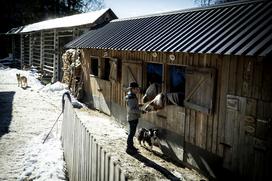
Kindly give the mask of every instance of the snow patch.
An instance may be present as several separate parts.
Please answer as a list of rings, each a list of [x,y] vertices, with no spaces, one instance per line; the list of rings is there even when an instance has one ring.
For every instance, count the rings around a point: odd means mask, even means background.
[[[66,180],[65,176],[64,167],[65,163],[63,160],[63,150],[61,147],[61,143],[57,136],[51,134],[48,138],[44,144],[42,143],[47,133],[42,133],[34,138],[28,143],[27,148],[28,146],[27,152],[26,150],[27,155],[24,159],[24,171],[21,176],[19,180],[29,180],[33,179],[38,180]]]
[[[45,92],[56,92],[63,91],[67,89],[68,89],[67,85],[62,83],[58,81],[56,83],[52,84],[47,84],[44,88],[40,89]]]

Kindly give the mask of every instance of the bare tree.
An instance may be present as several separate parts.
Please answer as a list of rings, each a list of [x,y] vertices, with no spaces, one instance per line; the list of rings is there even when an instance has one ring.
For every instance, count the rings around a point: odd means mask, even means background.
[[[238,0],[215,0],[214,3],[216,4],[220,4],[229,2],[240,1]]]
[[[212,0],[194,0],[195,3],[200,5],[201,6],[207,6],[212,5],[210,4],[214,1]]]
[[[240,0],[194,0],[195,3],[201,6],[209,6],[215,4],[220,4],[229,2],[238,1]]]
[[[83,3],[82,6],[82,11],[85,12],[99,10],[104,8],[105,6],[104,0],[85,0],[81,3]]]

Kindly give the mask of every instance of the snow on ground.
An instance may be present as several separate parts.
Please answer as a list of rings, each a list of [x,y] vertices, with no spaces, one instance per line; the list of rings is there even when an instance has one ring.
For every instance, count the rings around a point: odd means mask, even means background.
[[[28,147],[26,151],[26,157],[24,157],[24,171],[21,175],[20,180],[28,180],[26,179],[35,180],[49,180],[49,178],[53,180],[65,180],[64,166],[65,164],[63,160],[63,151],[60,143],[58,139],[56,139],[58,135],[51,135],[44,144],[42,143],[48,133],[44,133],[39,135],[35,137],[28,143]]]
[[[65,163],[63,160],[63,152],[60,139],[60,120],[44,144],[42,142],[56,120],[61,111],[61,97],[64,92],[67,91],[65,86],[59,82],[52,85],[42,85],[36,78],[38,73],[34,70],[24,71],[16,69],[4,68],[0,66],[0,152],[0,180],[65,180]],[[16,73],[26,76],[28,80],[28,88],[25,90],[21,88],[17,87],[17,82]]]

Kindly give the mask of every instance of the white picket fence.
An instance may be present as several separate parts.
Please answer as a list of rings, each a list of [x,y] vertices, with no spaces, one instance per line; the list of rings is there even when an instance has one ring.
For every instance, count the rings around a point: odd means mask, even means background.
[[[65,97],[65,103],[63,119],[62,128],[62,142],[64,150],[64,155],[67,165],[69,180],[74,181],[124,181],[128,179],[126,177],[119,166],[120,165],[115,164],[111,158],[110,154],[105,151],[97,142],[96,140],[89,131],[83,124],[76,114],[74,110],[72,105],[67,97]]]

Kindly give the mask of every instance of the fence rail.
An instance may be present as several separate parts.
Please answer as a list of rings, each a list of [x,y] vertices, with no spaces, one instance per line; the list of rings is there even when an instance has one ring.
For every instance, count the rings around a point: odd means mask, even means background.
[[[77,116],[74,110],[72,105],[67,97],[64,97],[65,101],[63,120],[62,127],[62,142],[64,150],[64,154],[65,160],[67,164],[68,175],[70,180],[75,181],[81,180],[92,181],[123,181],[127,180],[125,176],[120,167],[112,160],[111,155],[107,152],[99,145],[97,141]]]

